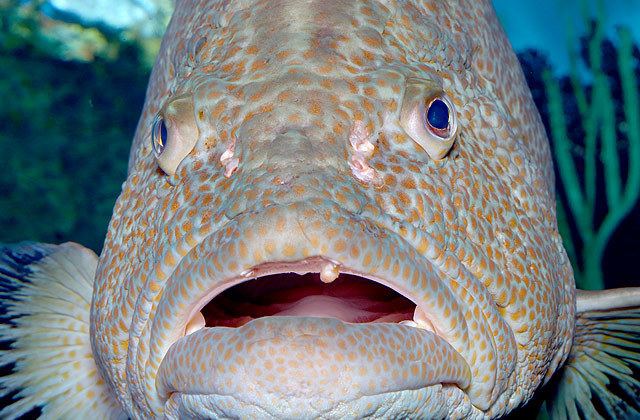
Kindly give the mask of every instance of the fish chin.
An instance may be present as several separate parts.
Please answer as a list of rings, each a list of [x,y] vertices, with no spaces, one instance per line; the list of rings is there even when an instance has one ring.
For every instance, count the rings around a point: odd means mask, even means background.
[[[277,399],[272,396],[266,396],[260,400],[253,398],[246,400],[234,395],[195,394],[173,393],[164,407],[164,416],[169,419],[190,418],[354,418],[354,413],[363,418],[422,418],[439,419],[450,418],[452,412],[459,414],[459,418],[467,416],[470,410],[460,410],[461,405],[455,405],[464,400],[464,392],[455,386],[446,384],[373,395],[364,395],[352,400],[343,400],[339,402],[319,398],[312,400],[293,396]],[[278,400],[265,407],[264,402],[271,399]]]

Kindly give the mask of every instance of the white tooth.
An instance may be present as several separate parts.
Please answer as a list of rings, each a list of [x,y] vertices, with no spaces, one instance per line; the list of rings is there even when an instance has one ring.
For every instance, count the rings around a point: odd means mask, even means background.
[[[410,326],[416,328],[419,326],[414,321],[410,320],[404,320],[400,322],[399,323],[399,324],[404,325]]]
[[[188,335],[201,329],[205,326],[205,321],[204,317],[200,311],[199,311],[190,319],[185,328],[185,335]]]
[[[333,263],[329,262],[323,266],[320,272],[320,278],[322,282],[326,283],[330,283],[337,279],[339,275],[339,270],[337,265]]]
[[[431,321],[426,314],[420,307],[416,306],[414,313],[413,321],[417,324],[417,327],[433,332],[435,332],[435,329]]]
[[[241,276],[245,277],[246,278],[252,277],[254,275],[254,271],[249,269],[250,270],[243,270],[245,271],[241,272]]]

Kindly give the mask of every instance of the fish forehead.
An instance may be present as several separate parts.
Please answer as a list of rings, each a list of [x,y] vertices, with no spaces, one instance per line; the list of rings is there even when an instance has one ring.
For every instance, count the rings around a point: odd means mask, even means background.
[[[124,400],[146,392],[125,380],[138,374],[139,359],[152,358],[154,349],[144,348],[148,340],[147,319],[155,309],[170,267],[176,265],[176,244],[196,242],[195,231],[204,226],[213,231],[248,210],[259,212],[274,203],[311,202],[319,213],[328,209],[322,200],[328,196],[342,207],[372,221],[390,217],[429,234],[485,285],[503,306],[501,312],[523,349],[518,355],[519,383],[538,383],[568,333],[569,312],[550,309],[570,300],[571,273],[556,231],[549,151],[542,128],[514,56],[487,2],[280,1],[240,2],[179,1],[148,86],[147,99],[132,148],[129,175],[116,205],[99,265],[94,305],[94,347],[110,384]],[[460,123],[460,134],[450,158],[435,163],[398,127],[397,120],[407,80],[416,78],[437,84],[453,101]],[[149,145],[151,121],[171,97],[187,92],[193,96],[201,139],[171,184],[158,170]],[[360,182],[352,176],[348,161],[353,151],[348,135],[358,120],[373,137],[377,151],[370,163],[383,179],[381,188]],[[240,160],[238,171],[226,178],[219,158],[233,140]],[[496,327],[497,340],[508,346],[504,330]]]
[[[151,120],[169,96],[179,90],[194,91],[196,103],[204,107],[208,116],[212,110],[217,121],[205,123],[216,126],[216,135],[226,136],[230,134],[220,129],[222,125],[235,125],[247,115],[270,109],[277,115],[290,114],[291,124],[309,124],[307,116],[338,118],[337,102],[354,110],[360,119],[376,117],[375,101],[400,101],[402,87],[398,77],[414,75],[437,81],[445,87],[455,83],[451,78],[442,82],[441,75],[448,76],[451,72],[436,73],[446,67],[462,68],[470,53],[470,47],[466,41],[458,44],[438,30],[438,19],[450,21],[447,3],[442,3],[439,15],[425,15],[424,7],[409,3],[332,1],[268,1],[264,2],[189,2],[182,10],[202,10],[197,14],[175,14],[171,24],[180,40],[173,48],[163,48],[148,92],[154,96],[148,99],[132,151],[134,163],[136,151],[148,157],[149,149],[142,139],[147,138]],[[437,37],[436,48],[426,57],[420,44]],[[415,25],[426,33],[416,40],[404,25]],[[287,105],[295,102],[297,106],[283,111],[282,107],[273,110],[274,105]],[[416,56],[411,66],[407,66],[407,57]],[[396,38],[393,43],[385,42],[385,36]],[[219,106],[225,103],[228,107],[222,113]],[[423,56],[423,65],[419,67],[418,56]],[[291,93],[285,96],[275,96],[286,91]],[[402,16],[403,24],[394,24]],[[398,65],[406,70],[398,73]],[[462,32],[458,38],[467,38]]]
[[[232,131],[248,115],[271,109],[272,113],[290,118],[299,124],[309,122],[309,115],[317,114],[319,120],[344,118],[337,105],[351,107],[353,112],[347,118],[352,122],[354,116],[381,127],[381,107],[390,114],[397,113],[404,83],[399,77],[418,77],[437,82],[453,99],[462,120],[471,122],[464,127],[474,148],[475,161],[492,160],[496,153],[508,154],[533,174],[525,174],[529,183],[544,190],[539,195],[547,204],[553,201],[553,182],[547,141],[515,58],[488,2],[338,1],[179,2],[169,30],[174,35],[166,37],[152,76],[147,99],[132,149],[131,168],[139,155],[150,158],[149,136],[152,119],[171,96],[181,90],[193,91],[204,115],[215,114],[204,122],[219,136],[239,135]],[[222,102],[233,102],[222,116],[215,107]],[[294,101],[299,105],[284,111],[278,104],[289,104]],[[316,137],[326,138],[326,131],[318,131]],[[247,136],[246,144],[255,141],[255,136]]]

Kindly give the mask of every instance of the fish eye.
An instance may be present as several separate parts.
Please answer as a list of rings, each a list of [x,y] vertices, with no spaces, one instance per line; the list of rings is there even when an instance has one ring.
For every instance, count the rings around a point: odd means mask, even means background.
[[[427,105],[426,122],[429,129],[432,133],[442,138],[446,138],[449,136],[450,118],[449,106],[443,99],[436,97]]]
[[[194,148],[199,137],[199,131],[196,120],[193,98],[191,94],[185,94],[170,100],[162,109],[152,122],[151,138],[153,153],[160,168],[169,176],[173,176],[181,162],[185,159]]]
[[[400,115],[400,125],[413,141],[417,144],[434,160],[443,159],[451,149],[455,141],[457,129],[457,121],[455,109],[452,102],[443,91],[442,88],[428,81],[420,79],[408,81],[403,100]]]
[[[152,128],[152,145],[155,156],[160,156],[164,150],[167,144],[168,132],[164,119],[159,114],[154,120]]]

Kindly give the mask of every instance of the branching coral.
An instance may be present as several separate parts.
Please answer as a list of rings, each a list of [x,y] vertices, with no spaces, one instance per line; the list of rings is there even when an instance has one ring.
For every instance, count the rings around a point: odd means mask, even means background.
[[[618,126],[612,93],[611,81],[603,69],[603,59],[602,48],[604,32],[602,19],[596,19],[593,34],[589,42],[587,66],[593,80],[590,90],[584,86],[579,75],[577,59],[573,59],[571,80],[584,135],[584,153],[579,156],[574,152],[575,146],[568,132],[568,124],[563,105],[563,98],[558,80],[547,70],[543,76],[547,95],[550,127],[553,146],[559,177],[565,192],[570,215],[574,218],[577,232],[580,238],[581,248],[577,250],[570,234],[563,235],[566,247],[574,264],[575,277],[579,287],[587,289],[601,289],[604,285],[601,265],[604,253],[612,234],[637,203],[640,193],[640,103],[633,51],[633,44],[630,30],[623,28],[618,31],[619,40],[617,65],[622,89],[624,117]],[[594,217],[597,202],[600,198],[597,176],[604,176],[604,193],[606,201],[606,215],[602,218]],[[628,162],[622,162],[625,171],[621,169],[621,158],[626,155]],[[584,168],[584,175],[580,177],[577,167]],[[560,217],[566,210],[560,206],[559,211]],[[576,252],[582,257],[580,262],[576,256]],[[626,154],[620,152],[626,149]]]

